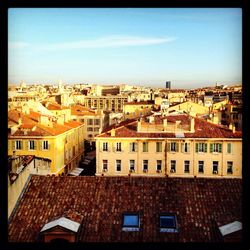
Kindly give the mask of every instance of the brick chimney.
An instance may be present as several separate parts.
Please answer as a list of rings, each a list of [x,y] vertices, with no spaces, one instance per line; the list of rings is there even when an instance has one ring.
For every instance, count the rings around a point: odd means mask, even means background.
[[[114,137],[115,135],[115,131],[114,127],[111,131],[111,136]]]
[[[164,131],[167,131],[167,119],[163,119],[163,127]]]
[[[195,121],[194,117],[191,117],[190,124],[190,132],[193,133],[195,132],[194,125],[195,127]]]

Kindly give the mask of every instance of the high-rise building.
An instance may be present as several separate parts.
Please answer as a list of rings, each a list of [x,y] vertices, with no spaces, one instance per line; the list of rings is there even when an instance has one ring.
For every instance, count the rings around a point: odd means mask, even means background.
[[[171,81],[166,81],[166,87],[167,89],[171,89]]]

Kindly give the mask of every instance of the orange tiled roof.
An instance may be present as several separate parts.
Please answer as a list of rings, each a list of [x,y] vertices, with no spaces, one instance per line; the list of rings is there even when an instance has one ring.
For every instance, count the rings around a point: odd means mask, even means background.
[[[233,133],[232,130],[226,128],[222,126],[210,123],[200,118],[195,118],[195,127],[194,125],[195,133],[185,132],[184,134],[185,138],[242,138],[242,132],[237,132]],[[159,133],[155,132],[137,132],[137,126],[138,121],[124,123],[116,126],[110,127],[101,134],[96,137],[111,137],[111,132],[110,132],[112,128],[116,128],[116,132],[115,137],[123,137],[127,138],[132,137],[155,138],[176,138],[175,133],[167,132],[163,132]],[[171,116],[171,115],[164,118],[171,122],[180,121],[182,125],[189,125],[189,115],[181,115]],[[163,118],[155,117],[156,121]]]

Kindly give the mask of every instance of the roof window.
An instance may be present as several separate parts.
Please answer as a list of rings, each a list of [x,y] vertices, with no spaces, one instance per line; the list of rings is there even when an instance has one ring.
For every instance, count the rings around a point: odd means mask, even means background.
[[[140,224],[140,220],[139,215],[138,213],[127,213],[123,214],[123,226],[122,230],[125,231],[139,231]]]
[[[169,232],[174,233],[178,232],[177,227],[177,220],[175,215],[171,214],[161,214],[159,220],[160,218],[160,232]]]

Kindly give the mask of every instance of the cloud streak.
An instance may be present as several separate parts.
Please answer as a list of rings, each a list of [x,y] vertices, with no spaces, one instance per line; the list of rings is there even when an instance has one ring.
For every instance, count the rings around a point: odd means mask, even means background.
[[[43,46],[42,45],[40,49],[49,50],[55,50],[76,49],[82,49],[103,48],[127,47],[130,46],[145,46],[161,44],[171,42],[176,40],[178,38],[174,37],[166,37],[162,38],[156,37],[145,37],[125,36],[112,36],[108,37],[100,38],[89,40],[82,40],[80,41],[63,43],[49,44]]]

